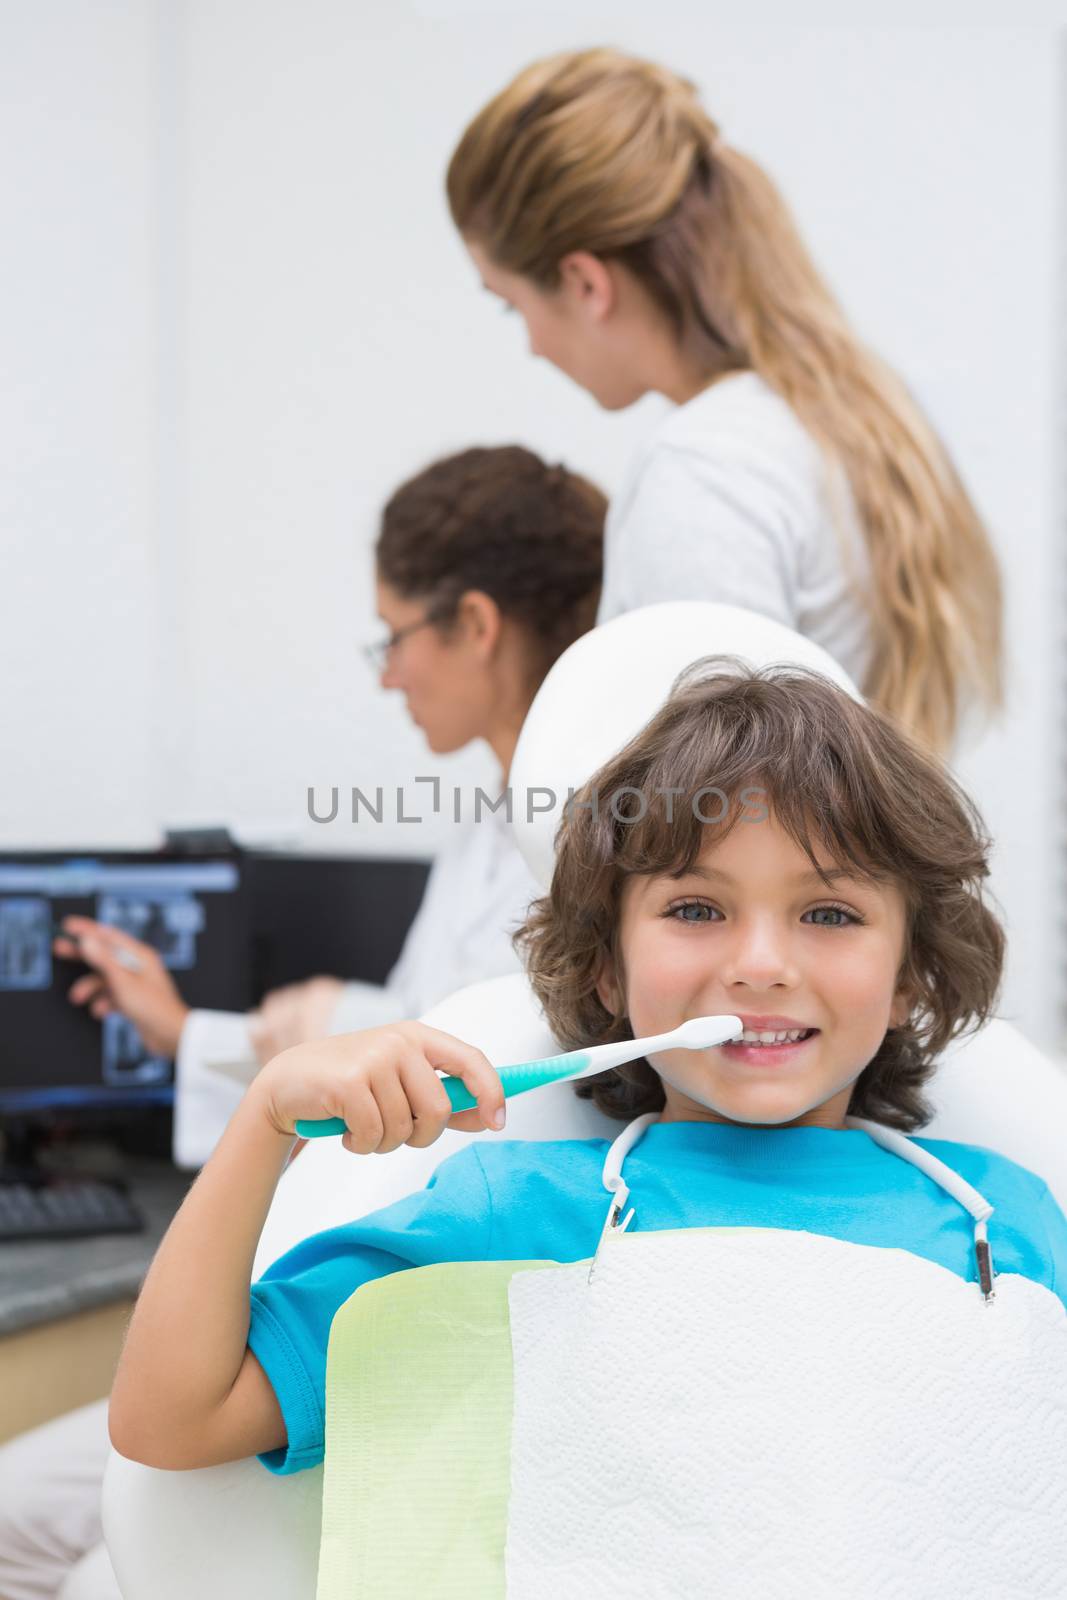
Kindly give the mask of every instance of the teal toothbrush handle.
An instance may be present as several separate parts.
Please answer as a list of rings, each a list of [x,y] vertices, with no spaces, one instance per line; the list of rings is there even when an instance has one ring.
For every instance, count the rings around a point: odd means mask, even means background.
[[[580,1051],[513,1065],[501,1068],[499,1074],[506,1098],[577,1074],[589,1063],[589,1057]],[[344,1121],[340,1118],[297,1120],[295,1131],[302,1138],[313,1138],[344,1134],[347,1130]],[[476,1101],[459,1077],[445,1076],[442,1081],[454,1112],[475,1108]]]
[[[498,1069],[505,1096],[509,1098],[519,1094],[571,1076],[580,1071],[589,1063],[589,1057],[585,1053],[573,1052],[562,1055],[508,1066]],[[442,1081],[455,1112],[473,1108],[477,1105],[474,1097],[459,1077],[445,1077]]]

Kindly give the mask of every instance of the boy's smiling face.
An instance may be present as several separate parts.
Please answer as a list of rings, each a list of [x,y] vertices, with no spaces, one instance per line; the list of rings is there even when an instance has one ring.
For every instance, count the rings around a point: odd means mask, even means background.
[[[818,1030],[801,1043],[769,1048],[729,1044],[707,1051],[668,1050],[649,1058],[663,1080],[667,1100],[662,1120],[709,1120],[753,1125],[842,1127],[854,1082],[878,1050],[888,1028],[906,1022],[911,1001],[898,984],[906,938],[906,906],[899,886],[840,875],[828,891],[803,852],[770,811],[765,821],[737,823],[726,837],[706,848],[691,872],[680,878],[629,876],[622,889],[620,930],[621,974],[605,967],[597,991],[608,1008],[628,1014],[635,1038],[664,1032],[695,1016],[732,1013],[761,1032],[798,1028]],[[819,865],[833,873],[837,865],[817,847]]]

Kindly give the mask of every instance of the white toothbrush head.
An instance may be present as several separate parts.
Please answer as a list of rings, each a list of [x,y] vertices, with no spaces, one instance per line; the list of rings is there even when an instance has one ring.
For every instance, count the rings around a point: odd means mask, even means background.
[[[675,1031],[672,1042],[677,1047],[696,1049],[712,1048],[729,1040],[739,1037],[744,1030],[740,1018],[730,1015],[717,1015],[687,1020]]]

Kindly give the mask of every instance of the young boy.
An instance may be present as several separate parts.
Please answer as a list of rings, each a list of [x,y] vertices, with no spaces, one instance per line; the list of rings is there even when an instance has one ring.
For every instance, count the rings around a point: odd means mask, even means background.
[[[733,667],[695,672],[647,728],[591,781],[563,825],[551,893],[534,907],[522,936],[532,984],[564,1047],[662,1032],[693,1016],[732,1012],[746,1025],[743,1039],[705,1052],[667,1051],[579,1086],[620,1119],[658,1114],[625,1158],[641,1235],[680,1229],[783,1229],[920,1258],[980,1292],[971,1223],[955,1192],[929,1174],[949,1169],[986,1209],[994,1269],[1041,1287],[1057,1324],[1067,1303],[1067,1223],[1039,1177],[982,1147],[917,1139],[907,1160],[849,1119],[910,1133],[928,1116],[921,1089],[946,1043],[991,1015],[1000,978],[1004,935],[981,895],[989,848],[974,808],[944,771],[879,713],[856,703],[816,673]],[[159,1467],[195,1467],[257,1453],[273,1471],[292,1472],[323,1459],[326,1348],[333,1316],[361,1285],[405,1269],[447,1262],[580,1262],[593,1255],[603,1222],[605,1141],[476,1142],[443,1164],[426,1190],[381,1213],[304,1241],[248,1289],[252,1254],[298,1118],[343,1117],[353,1154],[430,1144],[446,1126],[500,1129],[505,1117],[499,1078],[479,1051],[421,1024],[405,1023],[286,1051],[261,1073],[165,1239],[138,1303],[112,1397],[111,1434],[119,1452]],[[479,1109],[452,1117],[437,1069],[461,1075]]]

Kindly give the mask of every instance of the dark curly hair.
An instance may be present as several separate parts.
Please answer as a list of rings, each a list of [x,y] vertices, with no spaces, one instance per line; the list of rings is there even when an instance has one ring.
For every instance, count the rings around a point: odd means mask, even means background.
[[[555,872],[549,894],[535,902],[515,938],[551,1028],[564,1047],[575,1048],[632,1037],[628,1018],[610,1014],[595,991],[605,955],[617,963],[621,887],[631,874],[679,875],[692,869],[703,849],[726,836],[741,818],[752,789],[832,888],[815,855],[818,843],[837,865],[869,881],[896,883],[906,902],[906,940],[899,978],[915,999],[907,1024],[890,1029],[854,1084],[848,1112],[911,1133],[929,1121],[933,1111],[920,1091],[949,1041],[987,1021],[998,998],[1005,934],[981,894],[991,845],[976,807],[943,767],[882,712],[857,701],[823,675],[794,666],[752,667],[736,658],[720,656],[693,663],[655,719],[581,789],[560,824]],[[664,1106],[663,1083],[644,1059],[574,1086],[609,1115],[627,1119]],[[700,792],[714,787],[730,800],[722,822],[702,822]]]
[[[606,498],[592,483],[560,465],[550,466],[535,453],[521,446],[474,447],[433,463],[401,486],[385,505],[375,552],[378,576],[404,598],[427,600],[434,620],[447,627],[464,592],[476,590],[491,596],[503,614],[517,621],[527,633],[532,680],[538,684],[564,649],[593,625],[601,586]]]

